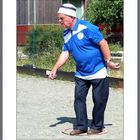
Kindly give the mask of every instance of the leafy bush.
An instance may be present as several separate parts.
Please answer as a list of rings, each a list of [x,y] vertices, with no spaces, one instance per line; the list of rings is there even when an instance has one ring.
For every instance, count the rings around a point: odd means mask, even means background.
[[[42,26],[37,26],[36,29],[32,30],[28,33],[27,39],[26,46],[24,49],[24,53],[31,55],[35,53],[41,53],[45,51],[50,53],[55,52],[55,49],[60,48],[58,49],[62,48],[63,42],[63,28],[57,25],[47,25],[47,27],[45,28]]]
[[[105,25],[109,27],[113,27],[111,26],[115,23],[120,23],[122,26],[123,22],[123,0],[91,0],[91,1],[87,9],[85,14],[85,18],[92,23],[97,24],[101,24]]]
[[[110,51],[115,51],[113,52],[119,51],[123,51],[123,48],[120,42],[115,42],[117,43],[113,43],[109,44]]]

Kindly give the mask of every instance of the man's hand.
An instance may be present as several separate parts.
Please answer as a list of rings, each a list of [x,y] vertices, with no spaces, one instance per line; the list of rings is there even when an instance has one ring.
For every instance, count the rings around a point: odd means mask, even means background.
[[[55,79],[56,77],[56,72],[55,71],[51,71],[49,75],[50,80],[51,79]]]
[[[67,51],[63,51],[60,55],[56,63],[51,71],[49,72],[48,73],[49,78],[52,79],[56,78],[56,73],[59,68],[66,62],[69,56],[69,52]],[[46,71],[46,73],[47,73],[47,72]]]
[[[47,76],[48,74],[49,79],[55,79],[56,77],[56,72],[54,71],[48,71],[47,69],[46,74]]]
[[[108,67],[113,70],[119,70],[120,66],[120,64],[119,63],[115,63],[111,61],[108,63],[107,62],[107,67]]]

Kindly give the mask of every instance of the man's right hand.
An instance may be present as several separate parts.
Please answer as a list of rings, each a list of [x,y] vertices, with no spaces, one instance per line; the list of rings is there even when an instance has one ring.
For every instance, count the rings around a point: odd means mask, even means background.
[[[56,72],[54,71],[50,71],[49,75],[49,79],[55,79],[56,77]]]

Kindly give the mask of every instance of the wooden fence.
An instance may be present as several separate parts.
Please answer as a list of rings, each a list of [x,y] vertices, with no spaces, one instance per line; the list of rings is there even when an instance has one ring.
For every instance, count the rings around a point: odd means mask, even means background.
[[[26,24],[31,25],[29,24],[34,24],[35,18],[36,18],[36,24],[56,24],[57,22],[57,14],[56,14],[58,9],[62,2],[61,0],[17,0],[17,24]],[[35,15],[36,17],[34,17]],[[34,14],[35,13],[37,14]]]

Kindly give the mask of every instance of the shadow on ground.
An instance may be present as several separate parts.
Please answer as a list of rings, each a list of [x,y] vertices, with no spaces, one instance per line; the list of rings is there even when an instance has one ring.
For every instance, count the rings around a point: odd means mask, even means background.
[[[55,119],[59,121],[55,123],[50,125],[49,127],[57,127],[55,126],[60,125],[68,122],[69,123],[73,124],[73,127],[75,127],[76,118],[70,117],[59,117]],[[88,122],[88,126],[89,128],[92,120],[89,119]],[[105,124],[105,126],[111,126],[114,124]]]

